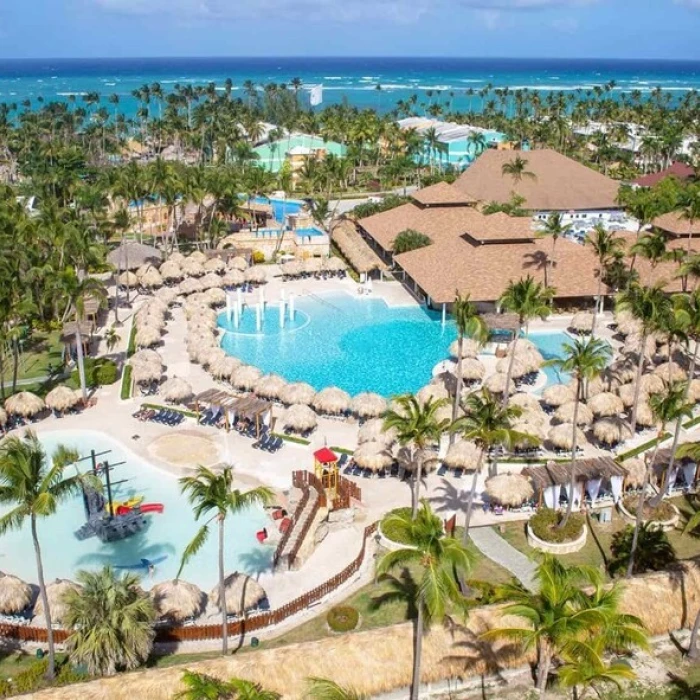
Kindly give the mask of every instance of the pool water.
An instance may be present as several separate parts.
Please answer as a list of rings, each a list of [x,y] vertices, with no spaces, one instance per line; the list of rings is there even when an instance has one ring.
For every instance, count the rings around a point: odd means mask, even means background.
[[[268,204],[272,206],[274,219],[280,223],[285,223],[286,216],[296,214],[300,211],[304,203],[298,200],[276,199],[269,199],[265,197],[257,197],[252,200],[258,204]]]
[[[194,520],[191,507],[181,493],[177,478],[149,464],[103,433],[88,431],[56,431],[38,435],[49,458],[59,444],[77,448],[81,455],[88,455],[91,449],[102,452],[110,449],[112,453],[97,460],[107,459],[114,464],[125,462],[111,472],[113,481],[127,481],[114,487],[114,499],[125,499],[135,495],[144,495],[144,502],[158,502],[164,505],[164,513],[148,515],[150,525],[138,535],[115,543],[103,543],[95,537],[80,541],[73,534],[86,521],[81,495],[62,503],[54,515],[37,523],[46,581],[56,578],[73,578],[78,569],[95,569],[107,564],[117,567],[130,567],[146,559],[155,563],[155,571],[151,579],[144,567],[130,570],[142,576],[144,588],[176,576],[184,548],[202,524]],[[274,552],[273,545],[260,545],[254,534],[269,522],[263,508],[254,508],[225,520],[225,569],[227,573],[237,571],[255,574],[269,568]],[[30,582],[37,581],[35,560],[28,523],[20,530],[11,532],[0,538],[0,569],[15,574]],[[215,586],[217,579],[217,533],[215,525],[211,530],[207,544],[191,560],[182,573],[182,578],[196,584],[207,592]],[[80,471],[88,471],[89,460],[80,464]]]
[[[297,236],[304,237],[308,237],[321,236],[326,235],[324,231],[314,227],[307,228],[298,228],[293,231]]]
[[[531,332],[527,336],[536,346],[545,360],[560,359],[564,357],[564,344],[573,342],[571,336],[565,332],[556,332],[552,333],[544,332]],[[542,369],[547,379],[546,386],[558,383],[567,383],[571,378],[569,374],[560,370],[555,367],[545,365]]]

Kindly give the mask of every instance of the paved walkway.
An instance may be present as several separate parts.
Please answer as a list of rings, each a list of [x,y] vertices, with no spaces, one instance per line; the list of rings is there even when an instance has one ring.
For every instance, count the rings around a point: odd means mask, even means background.
[[[494,527],[471,527],[469,534],[474,544],[484,555],[510,572],[529,590],[535,590],[536,585],[534,576],[536,567],[534,563],[523,554],[512,546],[496,532]]]

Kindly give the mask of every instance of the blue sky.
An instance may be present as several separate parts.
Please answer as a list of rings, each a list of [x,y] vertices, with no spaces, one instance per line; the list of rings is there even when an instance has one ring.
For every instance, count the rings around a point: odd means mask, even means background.
[[[398,55],[603,57],[700,59],[700,0],[0,0],[0,56],[5,58],[169,56]]]

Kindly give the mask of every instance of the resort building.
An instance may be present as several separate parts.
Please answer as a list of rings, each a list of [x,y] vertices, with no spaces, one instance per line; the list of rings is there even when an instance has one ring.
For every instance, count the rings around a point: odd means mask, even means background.
[[[653,226],[664,233],[669,239],[684,239],[687,241],[688,238],[700,237],[700,221],[692,221],[678,212],[670,212],[655,218],[652,222]]]
[[[667,177],[674,177],[681,181],[692,180],[695,176],[695,171],[693,167],[677,160],[667,168],[655,173],[650,173],[642,176],[633,181],[633,185],[637,187],[649,188],[654,186]]]
[[[503,133],[466,124],[461,124],[420,117],[409,117],[398,121],[399,127],[404,131],[413,130],[423,136],[433,129],[442,148],[438,151],[432,151],[427,145],[424,151],[419,157],[423,164],[437,163],[442,166],[449,166],[461,170],[470,165],[481,152],[487,148],[502,148],[510,146]]]
[[[346,154],[346,147],[338,142],[327,141],[317,136],[300,133],[290,133],[287,137],[258,146],[253,150],[257,155],[256,163],[271,172],[277,173],[285,162],[289,162],[293,176],[303,168],[306,162],[312,160],[321,161],[329,154],[343,158]]]
[[[550,239],[540,237],[537,222],[527,217],[511,217],[503,213],[484,215],[474,206],[475,200],[455,185],[440,183],[414,193],[411,203],[359,220],[358,230],[367,242],[416,296],[430,307],[449,307],[457,292],[469,295],[482,311],[492,311],[510,282],[529,275],[537,281],[555,288],[557,305],[562,306],[590,307],[598,291],[598,263],[591,249],[566,238],[559,239],[554,250]],[[638,257],[634,265],[643,281],[670,280],[668,289],[681,288],[674,278],[676,267],[671,263],[662,263],[653,268]],[[400,254],[393,254],[393,245],[397,236],[406,229],[417,230],[428,237],[431,243],[421,248]],[[633,232],[621,232],[621,236],[631,245],[637,237]],[[685,241],[670,240],[670,247],[687,245]],[[602,293],[610,296],[615,291],[604,287]]]

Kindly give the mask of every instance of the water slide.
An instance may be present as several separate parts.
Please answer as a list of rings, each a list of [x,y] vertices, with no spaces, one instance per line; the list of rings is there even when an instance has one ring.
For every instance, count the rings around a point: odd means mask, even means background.
[[[141,513],[162,513],[164,510],[164,505],[161,503],[144,503],[146,504],[136,505]],[[132,511],[133,507],[125,505],[119,505],[115,510],[115,515],[124,515]]]

